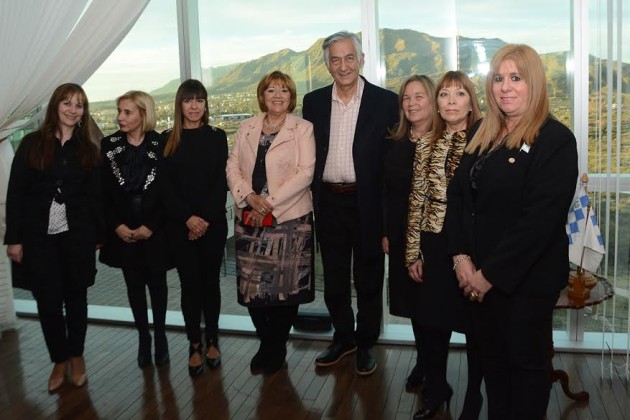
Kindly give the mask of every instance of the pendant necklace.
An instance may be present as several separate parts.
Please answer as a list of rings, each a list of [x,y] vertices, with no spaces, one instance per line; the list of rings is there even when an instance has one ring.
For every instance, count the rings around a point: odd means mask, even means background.
[[[270,124],[267,119],[266,117],[264,121],[263,119],[263,127],[269,130],[276,131],[280,129],[283,125],[285,121],[286,118],[282,120],[282,121],[275,125]]]

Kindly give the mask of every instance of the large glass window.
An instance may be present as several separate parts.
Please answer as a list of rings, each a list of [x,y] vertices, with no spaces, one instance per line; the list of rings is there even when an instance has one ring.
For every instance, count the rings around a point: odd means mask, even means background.
[[[477,94],[484,111],[486,76],[492,56],[499,48],[508,43],[527,43],[539,52],[546,67],[552,112],[567,125],[571,126],[571,82],[566,70],[566,60],[571,47],[571,2],[552,2],[538,0],[522,3],[482,0],[474,2],[459,0],[448,0],[444,2],[424,3],[419,8],[417,2],[404,0],[379,0],[379,20],[382,64],[386,70],[386,87],[396,92],[405,79],[414,74],[428,75],[436,81],[447,70],[461,70],[468,74],[475,85]],[[406,319],[389,317],[385,323],[408,323]]]
[[[180,81],[176,4],[175,0],[152,0],[129,33],[103,64],[83,86],[91,102],[91,113],[103,133],[108,136],[117,130],[115,98],[130,90],[142,90],[151,94],[156,102],[158,118],[157,131],[163,130],[171,126],[174,96]]]
[[[287,0],[276,1],[271,4],[264,4],[254,0],[235,0],[218,6],[216,0],[199,0],[199,9],[202,79],[209,91],[212,123],[226,130],[230,144],[241,120],[260,112],[256,96],[256,87],[261,78],[270,71],[279,70],[289,74],[296,82],[298,97],[296,114],[301,114],[302,97],[308,92],[333,82],[324,64],[321,45],[325,37],[339,30],[361,31],[361,13],[359,0],[344,2],[325,0],[308,4]],[[316,301],[309,306],[325,307],[323,300],[323,278],[319,254],[316,255]],[[236,304],[235,296],[233,301],[223,300],[222,314],[247,314],[246,309]],[[228,267],[233,266],[233,236],[230,228],[227,250]],[[232,201],[228,194],[228,205]],[[228,215],[232,214],[228,208]]]
[[[295,112],[300,115],[303,95],[314,89],[330,84],[332,80],[324,65],[321,44],[326,36],[343,29],[355,32],[361,31],[361,13],[359,0],[343,2],[327,0],[306,4],[289,0],[280,0],[267,5],[254,0],[235,0],[220,6],[213,0],[199,0],[202,78],[211,95],[210,104],[215,123],[226,130],[231,141],[240,119],[259,113],[256,97],[256,86],[264,74],[274,70],[280,70],[292,76],[296,83],[298,92],[298,107]]]
[[[585,132],[578,135],[581,169],[592,177],[589,187],[594,212],[599,220],[607,251],[600,270],[615,286],[616,298],[584,312],[589,317],[584,324],[586,330],[628,332],[628,299],[630,295],[630,246],[628,230],[630,174],[627,146],[630,136],[629,73],[630,44],[622,42],[630,31],[630,0],[575,0],[564,2],[533,0],[528,2],[447,0],[443,2],[419,2],[408,0],[378,0],[375,17],[369,1],[359,0],[346,1],[324,0],[305,5],[289,0],[279,0],[269,4],[251,0],[236,0],[227,3],[214,0],[198,0],[201,70],[202,80],[209,90],[212,123],[226,129],[231,143],[240,120],[259,112],[255,92],[257,83],[265,73],[277,69],[290,74],[297,82],[299,115],[304,94],[332,82],[323,62],[321,43],[325,36],[342,29],[367,34],[378,33],[380,57],[365,73],[384,75],[384,86],[396,92],[404,79],[413,74],[426,74],[437,80],[445,70],[462,69],[471,76],[484,109],[484,80],[492,54],[505,43],[527,43],[541,54],[546,67],[552,111],[560,120],[574,129],[584,124]],[[115,98],[128,90],[137,89],[152,93],[158,105],[158,131],[172,126],[173,99],[180,82],[176,0],[152,0],[126,38],[84,86],[91,102],[93,116],[105,135],[117,130]],[[96,287],[90,288],[90,303],[99,305],[128,306],[120,271],[100,266]],[[233,246],[229,239],[227,249],[222,314],[247,314],[235,301]],[[571,61],[573,38],[581,34],[589,41],[578,48],[588,60],[586,74],[573,81],[573,71],[581,63]],[[169,309],[179,310],[179,287],[175,270],[169,273]],[[318,291],[315,306],[324,307],[321,265],[318,260],[316,287]],[[569,323],[565,312],[558,311],[554,324],[556,329],[565,329]],[[405,323],[404,319],[386,316],[385,324]],[[16,290],[16,297],[29,300],[31,294]],[[406,335],[405,339],[411,339],[411,330],[401,325]],[[587,20],[572,19],[584,12]],[[587,104],[586,111],[579,110],[579,104]],[[369,27],[376,20],[378,28]],[[584,82],[584,91],[578,88]]]
[[[156,102],[158,117],[157,132],[170,127],[172,117],[175,92],[179,83],[179,61],[178,50],[177,17],[174,0],[152,0],[126,37],[103,64],[83,86],[90,101],[91,114],[104,135],[109,135],[117,130],[115,98],[130,90],[142,90],[151,94]],[[89,302],[93,305],[128,307],[126,291],[120,269],[112,268],[98,263],[97,277],[95,286],[89,288]],[[169,309],[179,310],[179,286],[175,271],[169,272]],[[31,293],[15,288],[15,299],[32,299]]]
[[[629,332],[628,314],[628,299],[630,295],[630,236],[628,219],[630,215],[630,158],[630,109],[627,104],[630,96],[630,74],[628,64],[630,60],[630,44],[626,42],[630,29],[630,1],[624,0],[609,1],[589,0],[588,4],[589,18],[588,68],[589,72],[588,95],[588,169],[591,179],[589,187],[593,210],[598,218],[607,253],[601,266],[602,272],[615,287],[615,297],[604,306],[590,313],[592,319],[585,327],[586,331],[600,331],[602,327],[611,332]]]

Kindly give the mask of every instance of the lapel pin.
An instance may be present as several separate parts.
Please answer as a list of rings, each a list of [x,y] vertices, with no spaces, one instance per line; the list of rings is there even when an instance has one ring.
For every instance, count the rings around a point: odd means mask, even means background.
[[[511,164],[515,163],[516,160],[514,159],[516,158],[510,157],[508,160],[509,163]]]

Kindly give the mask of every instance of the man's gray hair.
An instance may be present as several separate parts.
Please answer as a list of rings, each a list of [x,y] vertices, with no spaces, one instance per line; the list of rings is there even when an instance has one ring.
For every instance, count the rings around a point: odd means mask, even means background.
[[[351,40],[354,45],[356,52],[357,56],[356,58],[358,63],[362,63],[363,58],[363,54],[361,42],[356,34],[352,33],[348,31],[339,31],[327,37],[323,42],[322,49],[323,47],[324,57],[325,63],[327,68],[330,68],[330,55],[329,51],[331,45],[338,41],[343,39],[347,39]]]

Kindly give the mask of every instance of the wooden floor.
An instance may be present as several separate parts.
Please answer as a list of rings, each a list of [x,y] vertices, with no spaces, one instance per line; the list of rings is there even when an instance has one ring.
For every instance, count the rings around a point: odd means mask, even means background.
[[[251,376],[249,362],[258,345],[255,337],[230,335],[222,336],[223,366],[192,381],[187,374],[187,343],[183,331],[168,331],[171,354],[171,367],[139,369],[136,364],[136,333],[132,328],[89,324],[85,353],[89,378],[89,384],[80,390],[66,384],[58,394],[49,395],[46,388],[51,366],[37,320],[19,319],[17,331],[5,333],[0,340],[0,419],[30,419],[51,418],[84,419],[278,419],[283,420],[328,418],[343,419],[410,419],[420,405],[419,395],[404,391],[403,383],[415,360],[415,353],[411,347],[377,345],[378,370],[367,379],[354,375],[354,357],[349,357],[333,368],[316,371],[313,364],[315,356],[329,344],[319,341],[293,340],[289,344],[288,368],[270,376]],[[571,375],[571,389],[583,388],[591,394],[590,403],[574,403],[564,396],[558,383],[553,387],[548,413],[548,419],[630,419],[630,392],[627,382],[615,374],[612,379],[600,379],[600,359],[599,355],[557,354],[554,363],[557,368],[563,368]],[[464,351],[452,350],[449,360],[448,379],[455,391],[449,412],[437,418],[456,418],[461,409],[466,382],[466,360]],[[481,418],[487,417],[485,404]]]

